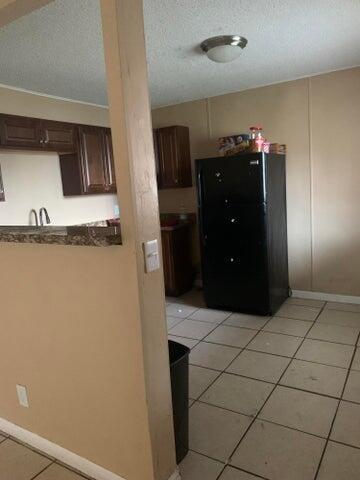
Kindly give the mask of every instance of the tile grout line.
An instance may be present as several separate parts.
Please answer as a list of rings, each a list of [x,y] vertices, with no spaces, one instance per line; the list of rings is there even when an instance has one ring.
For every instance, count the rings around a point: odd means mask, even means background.
[[[276,356],[283,358],[290,359],[289,366],[292,360],[299,360],[305,362],[347,370],[351,367],[343,367],[299,358],[295,357],[304,342],[305,339],[320,341],[337,345],[342,345],[354,347],[354,345],[345,344],[319,339],[312,339],[307,336],[311,328],[307,332],[304,337],[294,336],[296,335],[290,335],[279,332],[269,332],[271,333],[303,339],[294,355],[290,357],[283,355],[276,354],[248,348],[248,346],[256,337],[261,331],[266,332],[269,331],[263,330],[273,317],[270,317],[259,330],[252,329],[244,327],[233,327],[236,328],[243,328],[249,330],[255,331],[257,332],[251,340],[243,347],[237,347],[233,345],[224,344],[216,342],[207,342],[206,338],[210,335],[230,317],[234,313],[230,313],[228,317],[227,317],[205,336],[201,339],[196,339],[189,337],[181,337],[184,338],[188,338],[198,342],[193,348],[202,342],[205,343],[214,344],[227,347],[240,349],[240,351],[236,357],[232,360],[225,370],[219,370],[209,367],[205,367],[199,364],[191,364],[191,365],[211,370],[215,372],[219,372],[219,374],[216,378],[202,394],[193,401],[199,399],[216,380],[220,375],[224,373],[265,382],[266,383],[273,384],[275,383],[260,379],[238,374],[233,372],[229,372],[228,369],[232,364],[245,350],[255,352]],[[297,390],[313,393],[327,397],[337,399],[337,397],[295,387],[291,387],[283,385],[289,388],[293,388]],[[306,321],[314,325],[317,320],[326,307],[326,301],[322,307],[312,307],[320,309],[317,316],[314,321]],[[277,317],[280,318],[291,318],[287,317]],[[211,322],[202,322],[206,324]],[[290,319],[294,321],[298,319]],[[355,344],[355,352],[357,346]],[[356,404],[358,402],[351,402]],[[189,315],[193,315],[194,312]]]
[[[314,320],[307,320],[276,315],[270,316],[268,321],[259,329],[257,329],[245,326],[230,325],[225,323],[235,312],[230,313],[224,320],[216,324],[217,327],[221,326],[237,328],[255,331],[261,330],[267,333],[298,338],[302,338],[306,337],[307,339],[342,345],[353,346],[352,344],[337,341],[325,340],[321,338],[312,337],[308,337],[310,330],[317,324],[332,326],[355,330],[359,330],[360,328],[347,325],[342,325],[334,323],[319,322],[318,320],[320,315],[325,309],[325,305],[322,307],[312,307],[320,310]],[[304,337],[278,331],[265,330],[264,328],[272,318],[278,318],[296,321],[305,322],[311,325]],[[181,324],[185,320],[190,320],[210,325],[215,323],[191,318],[191,317],[198,309],[194,312],[192,312],[189,316],[184,318],[180,317],[174,317],[181,319],[178,324],[175,325],[168,329],[168,334],[185,338],[187,338],[199,341],[205,341],[206,337],[211,334],[213,330],[200,340],[190,337],[186,337],[183,335],[177,335],[171,332],[171,330]],[[222,344],[218,343],[219,345],[228,346],[235,348],[243,348],[241,347],[235,347],[231,345]],[[307,307],[304,305],[296,305],[294,306]],[[343,313],[350,313],[346,311],[340,311]],[[214,342],[205,342],[208,343],[216,343]],[[352,313],[359,313],[357,312],[349,312]]]
[[[318,396],[329,399],[336,400],[341,400],[344,402],[350,403],[354,405],[360,405],[360,402],[342,399],[342,398],[314,391],[288,385],[275,383],[243,375],[234,374],[230,372],[226,372],[215,371],[220,374],[217,378],[222,374],[226,374],[259,382],[265,383],[272,386],[277,387],[285,388],[291,390],[295,390],[299,392],[309,393]],[[194,402],[199,401],[202,403],[206,403],[210,405],[217,406],[217,405],[209,403],[199,399],[204,394],[202,394],[196,399],[188,397]],[[248,416],[250,416],[241,412],[235,412],[235,411],[225,407],[218,407],[220,408],[237,413]],[[207,389],[202,392],[205,393]],[[292,428],[291,426],[287,428]],[[307,431],[303,433],[308,433]]]
[[[269,480],[269,479],[260,475],[252,473],[252,472],[245,470],[233,465],[231,465],[221,460],[215,458],[203,453],[193,449],[189,449],[189,451],[213,461],[214,461],[223,465],[223,467],[219,474],[217,474],[221,476],[226,468],[230,467],[240,472],[247,473],[260,479],[265,480]],[[219,480],[220,476],[216,476],[216,480]]]
[[[13,441],[15,443],[40,456],[48,460],[51,462],[33,477],[28,480],[35,480],[45,471],[52,465],[58,465],[62,467],[66,470],[77,475],[86,480],[96,480],[91,477],[84,475],[82,472],[75,470],[70,466],[66,464],[61,462],[54,457],[49,456],[43,452],[39,450],[34,448],[30,445],[23,442],[16,438],[9,435],[2,441],[0,443],[1,444],[7,440]]]
[[[167,329],[167,335],[178,336],[171,333],[171,330],[182,323],[186,320],[189,320],[191,315],[192,315],[201,309],[199,308],[198,308],[188,316],[182,319],[182,321],[177,324],[170,329]],[[204,339],[195,339],[190,337],[180,336],[178,337],[185,338],[186,338],[190,340],[196,340],[197,342],[198,343],[191,348],[190,347],[190,351],[194,348],[198,346],[203,340]],[[219,325],[220,324],[213,324],[215,325],[214,327],[204,338],[212,333]],[[210,325],[212,323],[210,322],[202,322]],[[229,317],[231,314],[230,312]]]
[[[253,348],[243,347],[236,346],[212,341],[206,341],[206,337],[212,333],[213,333],[213,329],[211,332],[201,339],[196,339],[192,337],[186,337],[182,335],[175,335],[169,331],[168,333],[169,335],[190,340],[192,340],[209,344],[215,344],[228,347],[235,348],[245,348],[248,350],[263,353],[270,355],[279,356],[285,358],[293,358],[288,356],[276,353],[261,351],[263,350],[257,350]],[[317,338],[309,337],[307,336],[309,332],[304,336],[300,336],[290,335],[278,332],[271,332],[261,329],[257,331],[254,329],[245,329],[247,330],[266,333],[271,333],[275,335],[281,335],[286,337],[304,339],[308,340],[312,340],[335,345],[354,347],[357,347],[357,345],[332,341],[325,340]],[[243,327],[235,327],[233,328],[243,329]],[[316,362],[310,361],[313,363],[319,363],[321,362]],[[348,368],[346,367],[337,367],[340,368]],[[254,336],[252,340],[256,337]],[[329,365],[328,363],[324,365]]]
[[[356,346],[355,347],[349,367],[344,383],[335,413],[333,420],[331,424],[330,428],[325,444],[318,466],[314,479],[315,480],[317,480],[325,455],[330,439],[336,419],[340,406],[347,384],[351,370],[351,367],[355,357],[356,353]],[[360,338],[360,334],[359,332],[357,339],[356,345],[358,344]]]
[[[273,389],[265,401],[262,406],[254,417],[250,424],[241,437],[240,440],[234,449],[229,457],[230,462],[235,453],[253,425],[259,416],[259,415],[271,397],[276,388],[279,386],[281,380],[287,371],[291,364],[293,359],[305,340],[306,336],[299,345],[295,352],[291,358],[291,360],[278,380]],[[320,309],[320,310],[315,320],[316,320],[323,310],[325,305]],[[216,478],[218,479],[216,480],[220,480],[220,476]],[[288,427],[283,427],[286,428]],[[221,474],[223,473],[222,471]]]
[[[228,373],[227,370],[243,352],[246,348],[252,341],[261,331],[262,330],[258,330],[256,334],[249,341],[244,347],[236,347],[241,349],[240,350],[240,351],[226,367],[224,370],[219,371],[217,370],[219,374],[216,378],[202,393],[198,398],[201,398],[215,382],[220,376],[226,373]],[[270,317],[265,324],[269,322],[272,317]],[[203,343],[207,343],[209,342],[205,342]],[[232,348],[237,348],[235,347],[234,347]],[[205,367],[204,367],[202,368],[207,368]]]
[[[42,456],[52,462],[56,461],[55,460],[55,458],[49,455],[48,455],[40,450],[35,448],[28,444],[24,442],[23,442],[17,438],[10,435],[9,435],[7,439],[8,440],[10,440],[20,445],[37,454]]]
[[[251,340],[247,343],[227,366],[225,369],[220,372],[219,376],[217,376],[215,380],[203,391],[199,398],[201,398],[215,382],[218,378],[226,372],[226,371],[241,354],[246,348],[253,340],[262,331],[260,328]],[[228,465],[230,465],[229,461],[231,458],[235,450],[233,450],[231,454],[226,461],[222,470],[217,477],[217,480],[219,480],[224,471]],[[241,437],[239,444],[247,432],[248,430],[247,428],[244,433]],[[264,326],[270,321],[272,317],[268,317],[270,318],[265,322]],[[248,427],[248,428],[253,424],[253,420]],[[269,395],[270,396],[273,391],[275,387],[272,390]],[[246,417],[250,418],[249,416]],[[222,407],[217,407],[220,408]]]
[[[245,349],[248,344],[263,330],[259,329],[255,334],[243,348],[241,348],[239,353],[234,358],[226,367],[225,369],[220,371],[216,370],[219,374],[208,386],[201,394],[198,398],[199,400],[221,375],[222,375],[227,372],[226,371],[232,364],[241,354]],[[220,477],[229,463],[228,461],[231,457],[231,454],[224,464],[224,467],[217,478],[217,480],[221,478]],[[223,324],[232,314],[231,312],[230,314],[227,318],[223,320],[220,325],[224,325]],[[196,400],[195,401],[191,406],[190,408],[198,401],[200,402],[198,403],[205,403],[198,400]],[[268,317],[270,318],[265,322],[264,326],[270,321],[272,317]],[[268,395],[270,396],[273,390],[272,390],[270,394]],[[222,408],[220,407],[216,407],[220,409]],[[249,424],[252,425],[252,422]],[[203,342],[206,343],[208,342]],[[205,368],[207,367],[202,367]]]
[[[51,466],[56,463],[54,462],[56,461],[52,461],[51,463],[44,468],[34,476],[29,479],[30,480],[35,480],[37,478]]]
[[[212,345],[217,345],[232,348],[241,349],[237,357],[234,358],[226,369],[227,370],[220,370],[210,367],[192,363],[191,365],[217,372],[230,374],[260,381],[271,384],[275,384],[273,382],[246,375],[228,371],[228,369],[231,365],[237,359],[240,354],[244,353],[244,350],[251,352],[260,353],[265,355],[269,355],[286,359],[290,361],[295,360],[313,364],[326,366],[343,370],[348,370],[349,367],[326,363],[292,356],[292,357],[287,356],[270,352],[266,352],[261,350],[256,350],[252,348],[248,348],[248,345],[255,339],[256,335],[247,343],[245,347],[241,347],[217,342],[212,342],[206,341],[207,336],[214,332],[213,330],[201,340],[188,337],[183,337],[179,336],[179,338],[187,338],[198,342],[193,348],[200,343],[206,343]],[[306,336],[307,334],[303,337],[284,334],[277,332],[269,332],[274,334],[287,336],[294,338],[303,339],[299,347],[300,349],[305,340],[314,340],[335,345],[351,347],[357,349],[356,345],[345,344],[323,340],[313,339]],[[306,391],[331,398],[339,398],[333,396],[296,387],[290,387],[299,390]],[[261,329],[256,333],[264,332],[268,332]],[[243,327],[234,327],[240,329]],[[298,350],[295,353],[297,356]],[[357,403],[356,401],[351,403]]]
[[[255,474],[247,470],[242,469],[238,467],[231,465],[226,465],[221,474],[222,475],[226,469],[227,468],[229,467],[241,473],[245,473],[259,479],[264,480],[271,480],[267,478],[266,477]],[[215,480],[221,480],[221,477],[217,477],[217,479]]]
[[[296,320],[307,321],[312,324],[304,337],[297,337],[298,338],[302,338],[302,340],[292,357],[284,357],[290,359],[288,366],[287,366],[276,384],[258,379],[253,379],[274,385],[274,387],[262,406],[242,436],[229,458],[224,464],[224,466],[217,478],[219,480],[228,465],[240,471],[245,471],[237,467],[232,465],[228,462],[234,454],[252,426],[257,419],[275,390],[279,386],[290,389],[292,388],[301,391],[308,391],[302,389],[285,385],[280,385],[281,380],[289,368],[293,360],[302,360],[300,359],[294,358],[306,339],[322,341],[328,343],[335,344],[339,344],[339,342],[328,341],[321,339],[311,339],[308,335],[311,329],[315,324],[321,314],[326,308],[327,303],[326,301],[320,309],[314,321],[311,321],[299,319],[292,319],[289,317],[277,317],[282,318],[288,318],[291,320]],[[308,392],[310,393],[338,400],[338,404],[324,449],[317,470],[315,480],[317,477],[326,449],[337,414],[341,402],[343,396],[356,352],[360,334],[355,345],[344,344],[340,343],[342,345],[347,345],[353,347],[354,349],[351,361],[348,368],[314,362],[307,360],[303,360],[305,362],[323,365],[347,370],[347,374],[342,391],[340,399],[338,398],[316,392],[310,391]],[[239,375],[226,371],[232,364],[245,350],[249,351],[248,346],[256,337],[261,331],[267,332],[264,328],[273,317],[269,317],[265,324],[261,327],[250,341],[243,347],[235,347],[241,349],[237,356],[229,363],[225,370],[217,370],[199,365],[199,367],[208,369],[218,373],[215,379],[211,383],[193,403],[197,402],[207,404],[207,402],[202,402],[200,399],[205,393],[221,375],[225,373],[247,378],[252,379],[252,377],[247,377],[243,375]],[[260,419],[263,421],[301,432],[319,438],[323,439],[325,438],[307,432],[273,422],[265,419]],[[221,322],[207,335],[203,339],[199,341],[197,345],[202,342],[207,343],[214,343],[212,342],[206,342],[206,337],[212,333],[218,326],[223,325],[232,313],[230,313],[228,317]],[[219,462],[219,460],[203,454],[199,452],[195,452],[215,461]],[[279,332],[268,332],[288,336],[296,337],[295,335],[290,335]],[[355,448],[360,448],[350,445],[336,441],[333,442]],[[235,348],[233,345],[216,344]],[[336,326],[345,327],[343,325],[333,324]],[[221,409],[228,410],[215,405],[214,406]],[[355,402],[349,401],[349,403],[358,404]],[[257,475],[255,474],[259,478],[266,478]],[[273,355],[282,357],[281,355],[271,354]],[[266,352],[262,352],[260,353],[269,354]],[[242,414],[239,412],[235,412],[233,413]],[[298,305],[302,307],[307,305]],[[355,328],[353,327],[345,326],[346,327],[351,328]],[[247,328],[241,326],[239,328]]]
[[[95,477],[85,475],[85,474],[80,471],[69,466],[61,461],[57,459],[56,458],[54,464],[64,468],[72,473],[81,477],[82,479],[87,480],[96,480]]]
[[[237,470],[248,473],[258,478],[261,478],[267,480],[265,477],[243,469],[235,465],[230,464],[202,452],[192,449],[188,450],[192,452],[216,462],[224,465],[224,467],[220,474],[221,475],[226,467],[230,467]],[[327,438],[304,431],[278,423],[265,419],[259,419],[266,423],[268,423],[282,427],[292,430],[323,440]],[[347,443],[336,440],[331,439],[332,442],[340,445],[356,449],[356,450],[360,450],[360,447],[355,446]],[[238,413],[240,412],[235,412],[231,410],[225,409],[222,407],[214,406],[217,408],[226,410],[234,413]],[[200,403],[208,404],[205,402],[199,402]],[[239,413],[243,416],[245,414]],[[213,406],[215,405],[207,404]]]

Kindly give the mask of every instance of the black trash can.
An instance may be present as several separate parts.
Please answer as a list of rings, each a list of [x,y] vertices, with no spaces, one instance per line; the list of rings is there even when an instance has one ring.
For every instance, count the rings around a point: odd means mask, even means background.
[[[182,461],[187,454],[189,449],[189,411],[188,407],[189,381],[189,357],[190,349],[182,344],[169,340],[169,346],[170,368],[172,396],[176,453],[176,457],[178,465]]]

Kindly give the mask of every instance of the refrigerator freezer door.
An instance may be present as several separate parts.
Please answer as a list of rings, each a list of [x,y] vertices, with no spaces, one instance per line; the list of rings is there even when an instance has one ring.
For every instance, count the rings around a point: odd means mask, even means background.
[[[230,203],[234,206],[239,205],[255,203],[262,203],[266,201],[265,161],[262,154],[250,155],[243,155],[235,157],[213,158],[198,162],[198,169],[199,201],[204,208],[212,208],[223,204]]]

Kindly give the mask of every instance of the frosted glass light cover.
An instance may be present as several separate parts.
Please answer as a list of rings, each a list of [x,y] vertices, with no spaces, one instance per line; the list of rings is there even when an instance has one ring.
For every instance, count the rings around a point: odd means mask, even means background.
[[[215,62],[221,63],[225,63],[233,61],[239,57],[241,53],[241,49],[239,46],[229,45],[221,45],[212,48],[206,53],[209,59]]]

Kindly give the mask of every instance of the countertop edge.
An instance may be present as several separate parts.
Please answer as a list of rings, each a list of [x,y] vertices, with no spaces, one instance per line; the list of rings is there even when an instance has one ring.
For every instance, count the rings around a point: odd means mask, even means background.
[[[57,227],[43,229],[39,231],[35,229],[32,231],[25,227],[0,227],[0,243],[33,244],[65,245],[74,246],[86,246],[105,247],[109,246],[122,245],[122,239],[119,227],[65,227],[61,228]]]

